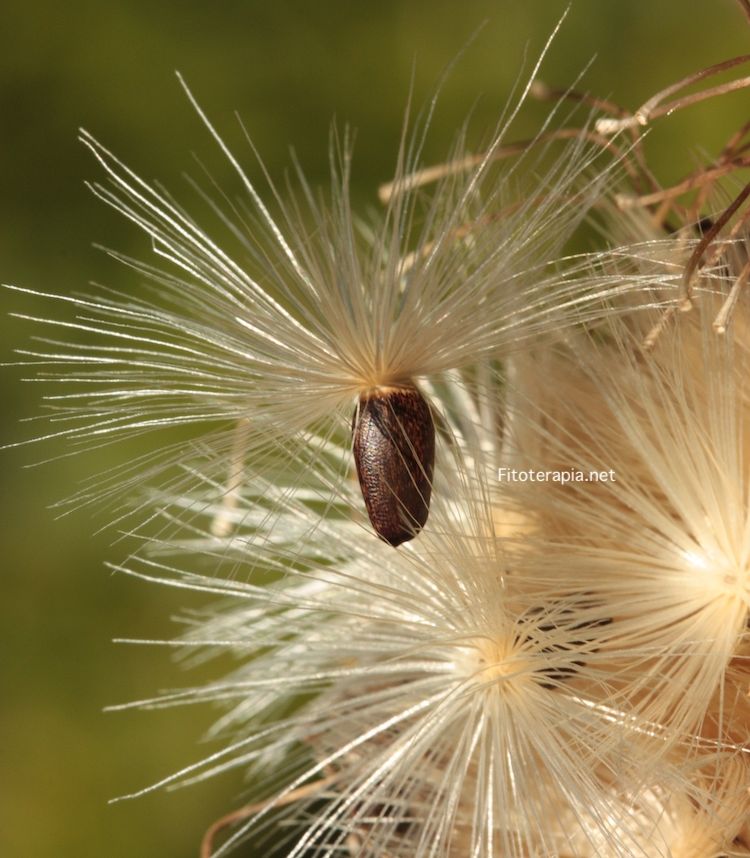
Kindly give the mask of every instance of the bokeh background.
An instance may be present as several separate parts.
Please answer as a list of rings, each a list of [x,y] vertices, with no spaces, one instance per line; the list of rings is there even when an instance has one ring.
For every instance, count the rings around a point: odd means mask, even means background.
[[[382,0],[377,3],[291,0],[228,2],[137,0],[101,3],[4,0],[0,14],[0,281],[65,294],[93,280],[127,290],[133,276],[91,246],[96,242],[140,257],[149,255],[144,237],[94,199],[82,183],[100,173],[75,136],[82,124],[145,176],[158,178],[176,193],[186,188],[182,172],[199,173],[192,152],[199,154],[221,186],[233,192],[238,186],[177,86],[173,70],[180,69],[217,125],[255,171],[232,112],[239,111],[272,176],[281,178],[293,147],[313,185],[326,183],[328,134],[332,118],[357,130],[353,189],[359,204],[377,206],[376,185],[390,177],[412,72],[417,105],[429,98],[441,73],[484,21],[484,26],[448,77],[427,148],[428,159],[444,158],[456,127],[472,109],[475,127],[491,126],[518,74],[528,45],[529,68],[568,0],[499,0],[461,3]],[[212,821],[240,802],[242,783],[239,776],[109,806],[107,800],[160,779],[210,749],[199,741],[213,713],[196,709],[104,714],[103,707],[190,682],[163,649],[114,645],[113,637],[160,638],[171,634],[170,619],[186,603],[181,594],[111,575],[103,562],[121,558],[122,546],[85,511],[60,518],[50,505],[73,492],[81,477],[106,464],[104,452],[85,458],[59,458],[65,447],[51,442],[0,453],[0,856],[37,858],[78,856],[186,858],[197,854],[201,834]],[[584,86],[631,109],[668,83],[700,67],[749,50],[750,29],[733,0],[629,0],[576,0],[541,72],[548,83],[570,84],[592,59]],[[748,116],[750,97],[744,91],[659,122],[648,142],[652,162],[665,182],[677,179],[696,163],[699,151],[713,153]],[[22,369],[8,366],[1,373],[0,443],[12,443],[35,434],[34,424],[18,423],[39,413],[40,385],[21,383]],[[8,313],[64,315],[64,309],[11,291],[0,294],[0,360],[8,362],[36,330]],[[528,134],[543,109],[532,106],[517,131]]]

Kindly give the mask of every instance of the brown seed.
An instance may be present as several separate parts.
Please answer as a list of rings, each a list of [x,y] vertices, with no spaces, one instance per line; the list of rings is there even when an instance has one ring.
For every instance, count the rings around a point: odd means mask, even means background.
[[[413,383],[380,388],[361,394],[353,423],[353,448],[358,477],[368,515],[375,531],[385,541],[395,546],[413,538],[423,527],[428,518],[435,448],[435,429],[429,405]]]

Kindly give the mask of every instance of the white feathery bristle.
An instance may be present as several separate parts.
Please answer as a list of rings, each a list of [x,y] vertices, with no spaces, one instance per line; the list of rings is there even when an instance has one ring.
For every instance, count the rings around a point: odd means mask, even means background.
[[[381,386],[414,382],[426,386],[444,374],[494,359],[610,311],[612,299],[627,292],[651,303],[678,275],[667,266],[625,278],[608,270],[608,251],[564,258],[566,242],[615,180],[619,164],[584,133],[560,143],[546,136],[563,109],[558,102],[537,136],[511,162],[496,159],[527,93],[509,107],[480,155],[472,155],[459,137],[447,167],[431,188],[411,187],[409,180],[420,167],[425,126],[406,130],[396,160],[394,189],[380,219],[364,233],[350,205],[350,143],[333,144],[331,198],[324,202],[299,172],[296,195],[285,199],[268,179],[265,200],[187,88],[188,96],[222,155],[230,160],[245,195],[246,213],[203,199],[218,227],[206,228],[157,186],[143,180],[85,130],[80,137],[104,170],[104,180],[91,185],[95,194],[149,236],[156,262],[117,257],[149,286],[129,296],[102,289],[89,297],[36,296],[71,303],[77,317],[71,321],[27,315],[44,333],[21,357],[51,386],[65,386],[47,396],[51,430],[39,438],[68,437],[76,451],[153,432],[153,452],[94,479],[70,501],[118,510],[119,487],[191,483],[184,467],[195,444],[223,455],[233,446],[231,423],[242,423],[245,439],[229,470],[244,471],[247,478],[269,473],[269,446],[293,463],[298,443],[346,430],[359,394]],[[617,249],[617,259],[642,253],[634,247]],[[168,430],[183,429],[176,443]]]
[[[244,488],[237,508],[250,507],[231,539],[204,536],[203,551],[233,564],[231,577],[200,578],[160,559],[133,561],[126,571],[174,586],[185,586],[226,595],[213,614],[192,623],[181,645],[200,659],[229,650],[242,660],[236,670],[219,682],[146,702],[150,707],[216,701],[226,707],[212,734],[230,737],[227,753],[174,776],[193,781],[236,766],[258,772],[273,800],[239,824],[217,856],[248,837],[258,847],[278,837],[276,805],[288,823],[288,856],[332,855],[348,847],[358,856],[524,856],[535,850],[547,854],[585,842],[592,850],[605,843],[613,856],[635,855],[645,813],[623,812],[622,793],[637,797],[655,783],[688,790],[689,778],[669,758],[675,742],[659,725],[645,720],[622,692],[621,677],[609,674],[611,641],[621,634],[608,606],[586,593],[542,592],[522,571],[546,560],[543,553],[515,538],[499,539],[494,525],[499,513],[479,447],[470,459],[458,455],[444,469],[430,524],[418,539],[397,551],[363,536],[362,526],[335,515],[316,522],[305,496],[288,491],[284,511],[261,523],[254,516],[255,498]],[[286,807],[283,798],[305,783],[326,782],[305,801]],[[253,553],[237,544],[246,529]],[[196,542],[182,547],[194,555]]]

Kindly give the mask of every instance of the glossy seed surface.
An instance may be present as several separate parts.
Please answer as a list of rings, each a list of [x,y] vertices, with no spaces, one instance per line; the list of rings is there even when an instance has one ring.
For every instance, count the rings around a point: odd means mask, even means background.
[[[358,477],[367,512],[374,529],[384,541],[396,546],[412,538],[421,530],[428,518],[435,451],[435,429],[429,404],[413,384],[381,388],[362,394],[354,417],[353,430],[353,448]]]

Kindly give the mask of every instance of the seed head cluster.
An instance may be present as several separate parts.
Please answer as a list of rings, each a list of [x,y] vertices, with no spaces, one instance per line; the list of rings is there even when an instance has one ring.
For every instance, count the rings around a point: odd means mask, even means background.
[[[234,168],[244,201],[210,200],[214,228],[198,222],[160,186],[147,183],[85,131],[81,137],[104,171],[93,192],[149,237],[156,260],[122,259],[146,284],[130,296],[106,291],[68,299],[75,321],[26,316],[51,330],[23,355],[53,387],[50,436],[66,436],[77,449],[139,438],[142,452],[87,483],[70,502],[108,510],[139,542],[119,573],[204,597],[204,608],[186,616],[174,648],[223,667],[214,681],[125,705],[153,708],[206,703],[219,710],[207,756],[140,792],[240,769],[254,795],[207,831],[201,854],[348,858],[703,858],[750,855],[750,328],[748,211],[740,172],[748,125],[682,183],[664,188],[648,165],[639,131],[668,96],[656,96],[639,120],[575,89],[555,94],[537,81],[541,58],[483,147],[470,149],[463,131],[443,165],[425,167],[421,153],[434,105],[415,119],[408,114],[380,214],[365,222],[350,207],[352,152],[346,135],[332,137],[330,194],[318,193],[299,170],[288,188],[276,188],[260,165],[244,165],[185,87],[210,138]],[[535,138],[516,144],[515,117],[531,96],[551,99],[550,112]]]

